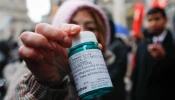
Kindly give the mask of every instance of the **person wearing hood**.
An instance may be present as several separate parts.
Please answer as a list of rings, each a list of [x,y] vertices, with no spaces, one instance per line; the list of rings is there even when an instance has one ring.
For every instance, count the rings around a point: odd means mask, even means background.
[[[77,100],[78,96],[76,91],[74,82],[73,82],[72,78],[68,61],[68,57],[66,49],[67,48],[71,47],[72,41],[72,37],[77,36],[80,31],[91,31],[95,34],[97,38],[99,43],[99,47],[101,48],[106,64],[109,69],[114,66],[119,69],[115,69],[111,70],[113,72],[109,72],[114,87],[111,93],[108,94],[101,97],[101,99],[106,98],[106,100],[114,98],[117,99],[120,97],[124,98],[124,86],[120,86],[117,81],[123,81],[119,75],[113,73],[116,73],[120,71],[118,62],[115,56],[111,51],[107,50],[108,45],[110,40],[110,30],[108,20],[106,16],[101,9],[100,9],[95,5],[83,0],[69,0],[64,2],[56,13],[54,17],[51,25],[45,23],[41,23],[37,25],[34,32],[23,32],[21,35],[21,39],[24,45],[19,48],[19,52],[26,64],[28,68],[31,72],[24,75],[19,82],[16,88],[16,92],[11,100],[15,99],[22,100],[26,99],[29,100]],[[117,76],[117,77],[113,77],[113,74]],[[122,98],[118,100],[123,100]]]

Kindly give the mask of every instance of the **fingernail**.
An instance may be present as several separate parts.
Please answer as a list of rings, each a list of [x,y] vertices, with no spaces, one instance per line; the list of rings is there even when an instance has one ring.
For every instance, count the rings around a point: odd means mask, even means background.
[[[71,27],[71,34],[73,34],[77,32],[77,28],[80,26],[77,25],[75,25]]]

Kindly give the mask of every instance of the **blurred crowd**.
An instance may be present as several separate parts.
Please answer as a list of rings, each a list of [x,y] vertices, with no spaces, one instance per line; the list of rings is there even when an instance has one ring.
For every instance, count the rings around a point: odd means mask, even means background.
[[[52,24],[41,23],[36,26],[35,30],[23,30],[19,36],[21,40],[17,41],[12,36],[5,40],[0,40],[0,100],[67,100],[80,100],[75,89],[74,82],[72,78],[71,72],[68,71],[67,59],[64,54],[64,49],[68,47],[70,43],[63,40],[59,40],[54,36],[60,36],[64,35],[62,31],[65,31],[70,37],[82,31],[92,31],[96,36],[99,42],[103,47],[102,52],[114,87],[111,92],[103,96],[94,98],[93,100],[167,100],[169,99],[174,100],[175,98],[173,94],[175,89],[175,84],[173,80],[175,76],[175,46],[174,31],[166,27],[169,20],[166,13],[166,7],[155,5],[150,8],[142,15],[140,17],[141,22],[133,18],[133,25],[131,29],[115,23],[112,17],[112,13],[106,8],[101,8],[95,4],[80,0],[68,0],[63,2],[53,17]],[[56,71],[52,71],[56,64],[59,66],[63,65],[65,69],[56,69]],[[57,28],[59,29],[60,35],[53,35]],[[52,44],[52,49],[45,45],[49,42],[48,41]],[[50,51],[51,52],[60,57],[50,56]],[[143,21],[145,19],[146,25],[142,27]],[[64,88],[68,90],[65,92],[59,90]],[[47,71],[39,70],[46,67]],[[54,73],[52,74],[47,77],[48,73]],[[52,50],[54,45],[56,50]],[[59,82],[59,87],[55,85]],[[57,63],[54,60],[58,58]],[[60,48],[59,52],[55,52]],[[171,27],[174,28],[173,23]],[[64,77],[66,77],[66,82]]]

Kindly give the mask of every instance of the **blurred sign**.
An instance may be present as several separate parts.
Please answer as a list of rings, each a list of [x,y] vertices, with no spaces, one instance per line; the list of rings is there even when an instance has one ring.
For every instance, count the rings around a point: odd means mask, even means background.
[[[135,36],[136,39],[141,38],[141,34],[140,33],[142,25],[143,16],[144,14],[144,8],[145,10],[144,5],[143,3],[136,3],[134,6],[134,16],[132,28],[132,33],[130,33],[134,36]]]
[[[165,8],[168,3],[168,0],[153,0],[151,7],[152,8],[158,7],[161,8]]]

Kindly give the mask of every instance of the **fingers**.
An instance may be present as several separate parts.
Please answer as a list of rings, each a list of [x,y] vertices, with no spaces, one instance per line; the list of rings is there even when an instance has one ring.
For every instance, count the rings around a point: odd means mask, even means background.
[[[153,58],[158,58],[159,54],[156,52],[152,52],[151,54]]]
[[[56,48],[56,44],[55,46],[54,43],[48,40],[47,38],[40,34],[36,34],[31,32],[25,32],[21,34],[21,40],[25,46],[31,47],[34,48],[38,48],[49,51],[54,50]]]
[[[158,51],[163,48],[162,47],[160,44],[159,44],[152,44],[148,45],[148,51]]]
[[[165,55],[165,52],[163,48],[160,44],[152,44],[148,45],[148,50],[150,53],[154,58],[161,57]]]
[[[35,49],[29,47],[23,46],[22,45],[19,49],[19,52],[22,58],[26,60],[28,60],[35,59],[33,60],[39,59],[43,59],[43,57],[40,53],[40,52]]]
[[[98,44],[98,46],[102,52],[103,49],[103,46],[100,44]]]
[[[78,35],[79,31],[80,33],[80,27],[78,25],[68,24],[60,24],[58,27],[58,28],[52,26],[48,24],[42,23],[40,24],[38,24],[35,29],[37,31],[35,32],[41,34],[47,38],[47,39],[52,40],[56,42],[60,45],[64,47],[70,47],[72,43],[71,36],[75,36]]]
[[[153,47],[154,48],[153,44],[149,44],[151,45],[148,45],[148,50],[149,52],[153,51]]]
[[[69,24],[63,23],[65,24],[60,24],[58,27],[58,28],[63,30],[64,31],[70,35],[68,36],[75,36],[79,34],[76,34],[80,32],[80,26],[78,25],[73,24]]]

